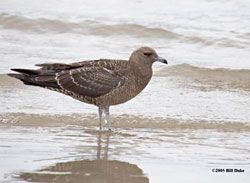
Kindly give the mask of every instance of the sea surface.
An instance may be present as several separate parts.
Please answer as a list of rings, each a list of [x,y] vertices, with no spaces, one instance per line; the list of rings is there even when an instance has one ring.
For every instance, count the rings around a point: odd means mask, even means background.
[[[85,182],[144,182],[160,183],[171,182],[231,182],[247,182],[250,178],[250,13],[250,1],[246,0],[133,0],[112,0],[108,1],[94,0],[0,0],[0,153],[0,182]],[[157,63],[153,65],[154,75],[150,83],[140,95],[125,104],[111,107],[114,131],[110,133],[97,131],[97,108],[80,102],[61,94],[40,88],[24,85],[20,82],[7,76],[11,68],[34,68],[37,63],[56,62],[68,63],[101,58],[128,59],[132,51],[142,46],[149,46],[154,48],[160,56],[168,60],[169,65]],[[244,172],[212,172],[216,169],[244,169]]]

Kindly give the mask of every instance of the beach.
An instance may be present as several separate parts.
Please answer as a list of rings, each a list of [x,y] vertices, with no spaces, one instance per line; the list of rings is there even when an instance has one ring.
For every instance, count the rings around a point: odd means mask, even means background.
[[[171,182],[178,183],[187,182],[208,183],[212,182],[249,183],[250,173],[250,68],[249,55],[250,33],[249,14],[250,3],[244,0],[217,1],[205,0],[173,1],[158,0],[153,4],[148,0],[130,1],[119,0],[103,3],[99,0],[86,1],[52,0],[40,1],[22,0],[1,0],[0,5],[0,157],[0,182],[6,183],[51,182],[126,183],[162,183]],[[81,102],[59,93],[38,87],[23,85],[20,81],[7,76],[11,68],[37,68],[33,65],[47,62],[68,63],[102,58],[117,59],[127,59],[132,51],[140,46],[149,46],[154,48],[160,56],[168,60],[168,66],[158,63],[153,65],[153,76],[149,84],[137,97],[122,105],[111,106],[112,132],[99,132],[97,107]]]

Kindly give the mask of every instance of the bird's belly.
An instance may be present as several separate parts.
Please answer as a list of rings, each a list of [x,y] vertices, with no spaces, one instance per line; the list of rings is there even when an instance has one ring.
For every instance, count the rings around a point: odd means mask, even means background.
[[[132,99],[138,95],[145,87],[146,85],[141,86],[137,87],[130,87],[134,85],[130,85],[128,88],[128,86],[124,86],[113,91],[103,96],[99,97],[97,101],[99,101],[98,104],[100,106],[108,106],[121,104],[126,102]]]

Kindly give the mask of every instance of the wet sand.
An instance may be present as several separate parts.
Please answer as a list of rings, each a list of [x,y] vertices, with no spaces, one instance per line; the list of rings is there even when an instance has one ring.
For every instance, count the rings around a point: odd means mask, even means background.
[[[250,154],[249,143],[250,130],[247,126],[226,128],[224,127],[219,128],[211,124],[207,123],[207,128],[203,127],[194,128],[190,125],[183,126],[171,120],[172,126],[150,126],[149,120],[157,125],[156,120],[130,116],[129,120],[126,116],[115,117],[113,121],[117,121],[113,132],[98,132],[96,125],[97,121],[96,117],[86,116],[79,117],[69,116],[59,116],[56,118],[49,118],[48,115],[22,115],[18,114],[14,115],[9,114],[9,119],[15,119],[15,121],[7,120],[1,115],[0,137],[0,159],[1,163],[0,176],[0,182],[12,182],[91,182],[95,183],[108,182],[119,182],[142,183],[151,182],[155,183],[176,182],[184,182],[188,181],[197,182],[247,182],[249,179],[250,161],[249,154]],[[216,173],[211,170],[215,168],[233,168],[244,169],[245,173]],[[123,121],[127,128],[119,126]],[[144,126],[140,126],[141,122],[145,122]],[[129,125],[128,121],[134,121]]]

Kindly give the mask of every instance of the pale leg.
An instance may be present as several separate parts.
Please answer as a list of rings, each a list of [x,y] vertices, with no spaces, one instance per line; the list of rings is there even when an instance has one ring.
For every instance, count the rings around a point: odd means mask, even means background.
[[[102,115],[103,111],[99,106],[98,110],[99,118],[99,129],[101,132],[102,128],[102,122],[103,120]]]
[[[109,107],[107,107],[104,109],[105,117],[108,127],[108,130],[111,131],[111,122],[109,110]]]

